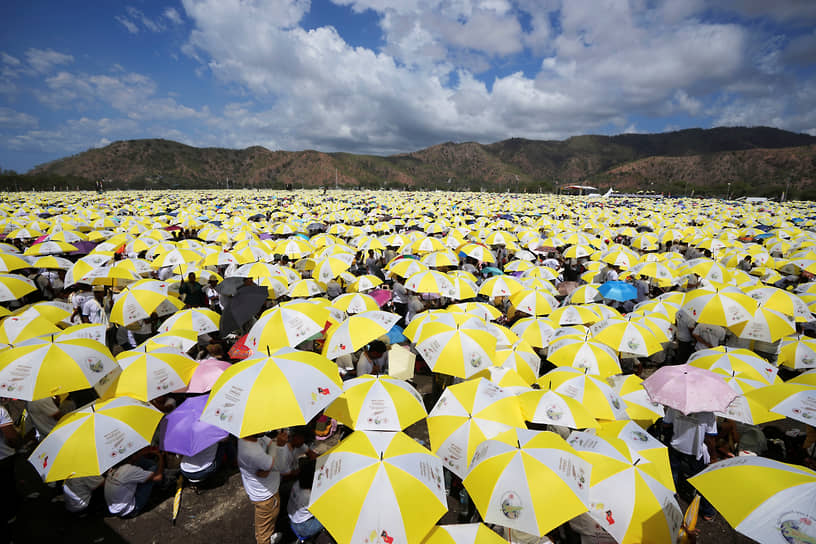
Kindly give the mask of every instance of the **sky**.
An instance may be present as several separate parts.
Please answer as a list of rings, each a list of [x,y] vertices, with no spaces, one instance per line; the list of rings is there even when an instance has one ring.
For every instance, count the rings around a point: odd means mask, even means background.
[[[769,126],[816,135],[816,0],[252,0],[90,0],[76,1],[0,2],[0,168],[25,172],[35,165],[124,139],[167,138],[195,146],[241,148],[258,145],[274,150],[310,149],[384,155],[409,152],[448,141],[489,143],[513,137],[547,140],[579,135],[661,132],[693,127]]]

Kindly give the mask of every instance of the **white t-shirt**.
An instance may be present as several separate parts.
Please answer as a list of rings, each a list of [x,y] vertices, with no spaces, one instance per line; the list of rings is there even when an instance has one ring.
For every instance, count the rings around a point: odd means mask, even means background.
[[[124,516],[129,514],[135,509],[135,493],[138,485],[147,481],[154,474],[133,464],[126,463],[112,470],[109,474],[105,482],[104,494],[110,513],[115,515]]]
[[[0,429],[0,460],[8,458],[15,454],[15,449],[5,442],[5,437]],[[13,426],[13,421],[9,413],[5,407],[0,406],[0,428],[8,426]]]
[[[310,500],[311,490],[301,488],[297,481],[292,487],[287,507],[287,513],[290,519],[294,523],[302,523],[313,517],[312,513],[308,509],[308,505]]]
[[[695,345],[695,350],[707,349],[711,347],[716,347],[720,345],[724,342],[726,334],[726,328],[719,326],[700,323],[693,329],[693,335],[699,336],[701,338],[710,345],[706,345],[698,341]]]
[[[716,416],[711,412],[701,412],[685,415],[669,406],[665,408],[664,423],[672,424],[673,432],[671,446],[679,452],[694,456],[698,460],[702,458],[707,465],[710,461],[710,456],[707,447],[704,442],[705,435],[717,435]]]
[[[50,396],[42,399],[26,402],[26,408],[28,413],[28,417],[42,437],[48,434],[56,425],[58,421],[53,416],[60,411]]]
[[[66,509],[70,512],[76,513],[85,510],[89,505],[93,491],[105,482],[105,478],[101,476],[89,476],[85,477],[72,478],[65,480],[63,484],[64,500]]]
[[[262,438],[254,442],[242,439],[238,440],[238,464],[246,493],[251,501],[258,502],[267,500],[277,493],[280,485],[280,472],[274,470],[275,456],[267,454],[266,447],[268,439]],[[258,470],[270,471],[266,477],[261,477],[256,474]]]
[[[180,463],[180,469],[185,472],[190,473],[195,473],[207,469],[214,463],[218,448],[218,442],[217,442],[192,456],[183,456]]]
[[[107,321],[104,308],[100,302],[95,297],[91,297],[82,304],[82,314],[87,318],[89,323],[103,324]]]
[[[675,314],[676,328],[676,337],[679,342],[691,342],[693,339],[690,332],[695,328],[696,322],[682,309]]]

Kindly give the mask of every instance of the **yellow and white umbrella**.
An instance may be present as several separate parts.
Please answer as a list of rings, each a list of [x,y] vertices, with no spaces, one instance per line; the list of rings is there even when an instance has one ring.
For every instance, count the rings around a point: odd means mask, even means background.
[[[193,373],[198,366],[197,362],[187,355],[171,347],[161,347],[148,351],[126,351],[119,354],[117,360],[122,371],[115,386],[108,391],[114,396],[127,396],[145,401],[149,401],[187,386],[192,378]]]
[[[378,376],[364,375],[344,382],[342,394],[325,410],[325,414],[355,430],[382,431],[401,431],[427,415],[421,396],[414,387],[402,380],[387,376]]]
[[[301,297],[304,298],[320,295],[326,292],[326,286],[318,281],[310,278],[306,279],[302,279],[294,282],[289,285],[289,296],[293,298]]]
[[[56,241],[46,241],[31,246],[24,251],[24,255],[31,256],[38,256],[60,254],[72,252],[77,250],[77,247],[69,243]]]
[[[339,544],[362,543],[419,543],[431,530],[436,522],[447,510],[442,464],[433,454],[403,433],[368,431],[356,431],[318,460],[308,508]]]
[[[632,354],[638,356],[647,357],[662,350],[660,340],[652,329],[627,316],[627,318],[616,318],[606,319],[594,324],[590,328],[593,339],[608,346],[618,352]]]
[[[602,316],[593,309],[586,305],[577,305],[572,304],[558,308],[553,311],[548,317],[552,322],[558,325],[577,325],[595,323],[602,320]]]
[[[172,331],[186,331],[191,330],[201,334],[219,330],[220,314],[209,309],[203,308],[189,308],[183,310],[177,311],[162,323],[159,328],[159,332],[164,333],[168,333]]]
[[[53,482],[69,478],[99,475],[149,444],[163,414],[151,405],[128,397],[122,397],[104,401],[97,401],[76,410],[63,417],[29,457],[29,461],[45,482]]]
[[[514,370],[528,385],[534,383],[539,373],[541,360],[530,344],[522,339],[520,339],[507,348],[497,348],[493,363],[497,367]]]
[[[510,297],[510,302],[516,310],[531,316],[549,315],[558,305],[558,301],[550,294],[542,291],[534,290],[523,290],[516,293]]]
[[[549,344],[558,326],[558,324],[545,317],[532,317],[528,318],[523,318],[514,323],[511,330],[535,348],[543,348]]]
[[[468,378],[474,374],[491,366],[496,350],[497,340],[490,332],[459,326],[453,327],[439,323],[431,323],[423,328],[422,333],[416,343],[415,349],[423,358],[431,370],[435,372],[464,378]]]
[[[717,372],[729,376],[739,374],[747,378],[761,381],[767,385],[773,384],[777,375],[778,368],[748,349],[718,346],[713,348],[696,351],[689,357],[687,364]]]
[[[590,374],[604,378],[622,372],[616,351],[605,344],[588,339],[581,339],[573,337],[564,337],[553,341],[548,348],[547,360],[558,366],[568,366],[581,370],[585,370]]]
[[[523,285],[513,277],[508,275],[496,275],[484,281],[479,288],[478,293],[492,299],[498,297],[509,297],[523,290]]]
[[[17,300],[24,296],[37,290],[37,288],[33,281],[23,276],[17,274],[3,273],[0,276],[0,302],[4,302]]]
[[[406,288],[417,293],[428,293],[451,297],[455,296],[455,288],[449,276],[441,272],[433,270],[416,273],[408,278],[405,283]]]
[[[625,420],[629,418],[625,410],[625,404],[622,398],[606,383],[579,370],[568,367],[554,369],[540,377],[536,382],[544,389],[550,389],[577,400],[583,404],[596,419],[603,420]]]
[[[507,544],[506,540],[482,523],[471,523],[469,524],[441,525],[433,528],[422,544]]]
[[[797,322],[803,322],[812,321],[814,318],[805,302],[798,295],[785,290],[774,287],[761,287],[747,292],[747,295],[757,301],[761,307],[777,311],[792,318]]]
[[[201,421],[212,424],[240,437],[296,425],[304,425],[340,395],[342,387],[337,365],[319,354],[286,348],[282,348],[268,356],[257,354],[228,368],[219,376],[210,393],[209,399],[201,416]]]
[[[664,409],[661,404],[653,402],[649,397],[646,391],[642,386],[642,379],[634,374],[608,377],[607,381],[612,387],[613,391],[619,395],[625,402],[627,415],[634,421],[643,428],[647,428],[658,419],[664,416]]]
[[[331,327],[327,331],[322,354],[330,359],[335,359],[345,354],[350,354],[364,347],[367,343],[384,335],[400,320],[401,316],[388,312],[376,310],[365,312],[351,316],[339,324]]]
[[[34,400],[89,388],[93,386],[109,372],[118,366],[111,353],[105,345],[93,340],[83,339],[65,340],[58,338],[33,338],[16,347],[0,351],[0,396],[25,400]]]
[[[735,288],[712,289],[696,289],[687,293],[682,308],[696,322],[728,327],[740,322],[747,321],[753,316],[756,307],[756,303],[752,298]]]
[[[579,401],[551,390],[530,390],[519,395],[519,401],[525,420],[533,423],[557,425],[574,429],[595,428],[600,425],[592,415]]]
[[[428,416],[427,423],[432,450],[442,459],[444,466],[460,477],[465,476],[477,446],[485,440],[513,428],[524,428],[525,424],[517,397],[483,378],[479,378],[447,387]]]
[[[27,313],[19,315],[11,315],[4,318],[0,322],[0,344],[13,345],[38,336],[54,335],[59,333],[60,329],[55,326],[51,321],[34,313]]]
[[[294,347],[325,329],[329,316],[329,309],[321,305],[304,302],[293,302],[277,306],[265,311],[249,331],[245,343],[249,348],[256,352],[264,352],[268,349],[275,350],[282,347]]]
[[[816,541],[816,511],[813,506],[816,502],[816,472],[798,465],[788,464],[766,458],[749,456],[728,459],[712,464],[689,481],[717,510],[734,529],[758,542],[783,544],[792,543],[806,543]]]
[[[591,463],[592,469],[588,500],[590,516],[619,543],[664,542],[675,542],[682,522],[683,514],[675,498],[667,453],[662,463],[641,455],[621,439],[609,437],[600,437],[594,433],[574,431],[566,441],[578,451],[580,456]],[[644,433],[646,437],[666,451],[666,447]],[[669,488],[663,483],[667,479],[659,477],[667,472]]]
[[[483,520],[537,536],[544,535],[556,527],[588,510],[591,467],[574,449],[555,433],[515,429],[482,443],[474,454],[471,468],[463,482]]]
[[[744,394],[749,401],[756,401],[770,411],[810,425],[816,421],[816,386],[789,382],[787,383],[770,385],[752,390]]]
[[[336,297],[332,302],[332,306],[337,309],[350,315],[370,311],[378,311],[380,307],[376,300],[370,295],[363,293],[345,293]]]
[[[149,319],[154,312],[159,316],[172,314],[184,306],[183,302],[175,296],[147,289],[126,288],[119,296],[113,304],[110,317],[111,322],[127,326],[145,319]]]
[[[794,319],[782,313],[772,309],[760,306],[749,320],[732,325],[729,329],[735,333],[739,338],[755,341],[760,341],[768,343],[772,343],[777,341],[784,337],[795,333],[796,329]]]
[[[816,339],[800,334],[792,336],[786,337],[781,340],[777,357],[777,363],[795,369],[803,369],[816,368]]]

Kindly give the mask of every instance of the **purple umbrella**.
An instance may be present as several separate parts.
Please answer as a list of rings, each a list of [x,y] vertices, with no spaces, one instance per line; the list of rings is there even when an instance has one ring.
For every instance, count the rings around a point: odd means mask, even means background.
[[[206,395],[187,399],[165,418],[166,424],[163,437],[163,450],[183,455],[192,456],[228,436],[228,432],[219,428],[199,420],[201,414],[208,399]]]
[[[68,253],[68,255],[84,255],[88,254],[96,247],[97,243],[88,241],[79,241],[71,244],[77,248],[75,251]]]

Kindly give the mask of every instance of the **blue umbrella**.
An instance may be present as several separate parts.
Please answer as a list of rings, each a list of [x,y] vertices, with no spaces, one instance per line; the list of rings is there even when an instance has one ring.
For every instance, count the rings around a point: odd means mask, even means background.
[[[637,288],[633,285],[623,281],[610,281],[601,285],[598,290],[604,298],[620,301],[632,300],[637,298]]]
[[[164,451],[190,456],[200,452],[228,436],[228,432],[217,427],[200,421],[201,414],[208,399],[207,394],[196,397],[188,398],[173,411],[164,418],[166,423],[162,442]]]

